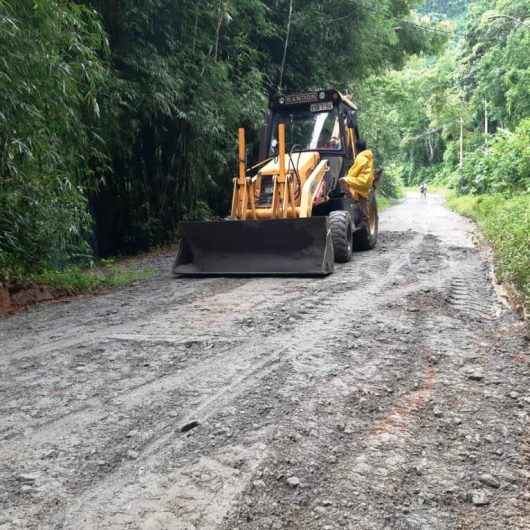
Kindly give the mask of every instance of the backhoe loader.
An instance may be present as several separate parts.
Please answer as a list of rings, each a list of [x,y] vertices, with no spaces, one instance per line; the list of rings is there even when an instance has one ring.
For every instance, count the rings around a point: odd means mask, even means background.
[[[173,271],[176,276],[255,275],[300,275],[323,276],[333,272],[335,262],[346,262],[351,259],[353,250],[368,250],[376,245],[378,233],[378,217],[374,183],[368,202],[367,213],[342,187],[339,180],[347,173],[355,158],[355,143],[359,136],[357,121],[357,108],[348,97],[333,89],[271,97],[260,149],[260,163],[247,169],[244,128],[239,130],[239,171],[234,180],[230,215],[225,221],[181,223],[182,234]]]

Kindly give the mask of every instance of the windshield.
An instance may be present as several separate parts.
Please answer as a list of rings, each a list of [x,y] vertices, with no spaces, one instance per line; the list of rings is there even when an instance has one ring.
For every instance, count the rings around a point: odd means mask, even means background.
[[[286,127],[286,152],[294,151],[324,149],[339,150],[342,148],[341,141],[341,136],[338,115],[336,111],[332,111],[315,113],[309,111],[305,111],[288,114],[280,114],[276,115],[273,121],[273,131],[270,151],[270,155],[273,156],[277,153],[277,147],[278,123],[284,123]]]

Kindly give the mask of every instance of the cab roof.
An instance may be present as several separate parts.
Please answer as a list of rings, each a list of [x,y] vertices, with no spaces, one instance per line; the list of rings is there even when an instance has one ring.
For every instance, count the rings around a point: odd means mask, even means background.
[[[277,95],[270,98],[269,105],[271,109],[278,110],[285,108],[301,106],[305,106],[309,104],[316,103],[333,102],[334,104],[340,101],[345,105],[354,111],[358,111],[358,107],[354,104],[349,96],[342,93],[335,89],[328,89],[326,90],[313,90],[301,93],[285,94]]]

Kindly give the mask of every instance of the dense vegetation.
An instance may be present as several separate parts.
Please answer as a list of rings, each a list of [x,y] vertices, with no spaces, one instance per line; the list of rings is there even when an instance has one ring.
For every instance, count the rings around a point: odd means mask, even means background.
[[[378,125],[371,129],[373,137],[384,158],[394,164],[407,183],[417,183],[426,179],[448,180],[464,192],[481,192],[514,189],[528,189],[528,169],[521,166],[527,152],[522,151],[528,139],[528,127],[521,122],[530,116],[530,65],[527,58],[530,47],[530,6],[527,1],[481,0],[470,3],[470,14],[459,21],[465,20],[465,31],[461,37],[455,34],[439,57],[427,56],[413,58],[404,69],[385,73],[364,83],[361,92],[365,121]],[[450,34],[456,23],[448,20],[444,29]],[[463,161],[460,160],[460,141],[461,125],[463,141]],[[492,158],[497,169],[491,172],[492,164],[486,160]],[[506,149],[505,155],[500,155],[503,145]],[[477,164],[484,167],[477,171]],[[454,3],[446,2],[448,8]]]
[[[107,70],[103,63],[106,50],[106,42],[100,21],[93,11],[82,6],[68,5],[64,2],[34,2],[22,0],[11,3],[0,0],[0,276],[20,275],[30,269],[38,270],[43,264],[57,268],[67,260],[82,260],[89,256],[90,217],[86,190],[93,180],[93,168],[102,159],[104,151],[97,124],[99,114],[98,92],[107,79]]]
[[[427,0],[419,7],[419,11],[432,17],[440,19],[451,19],[455,20],[464,18],[470,0]]]

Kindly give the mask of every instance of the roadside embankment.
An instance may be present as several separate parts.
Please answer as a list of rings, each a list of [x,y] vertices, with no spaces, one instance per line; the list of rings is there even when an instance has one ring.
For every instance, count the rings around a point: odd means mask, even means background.
[[[472,219],[479,225],[484,235],[491,245],[494,253],[496,270],[499,281],[506,285],[509,293],[518,310],[527,318],[530,312],[530,193],[508,197],[498,194],[449,196],[447,203],[455,211]]]
[[[42,302],[47,302],[85,294],[94,294],[125,286],[140,280],[147,279],[154,274],[152,269],[134,265],[131,260],[124,260],[120,263],[106,262],[92,268],[85,268],[71,267],[62,271],[47,270],[40,273],[0,283],[0,315],[17,311]],[[145,260],[141,258],[136,261],[140,264]]]

